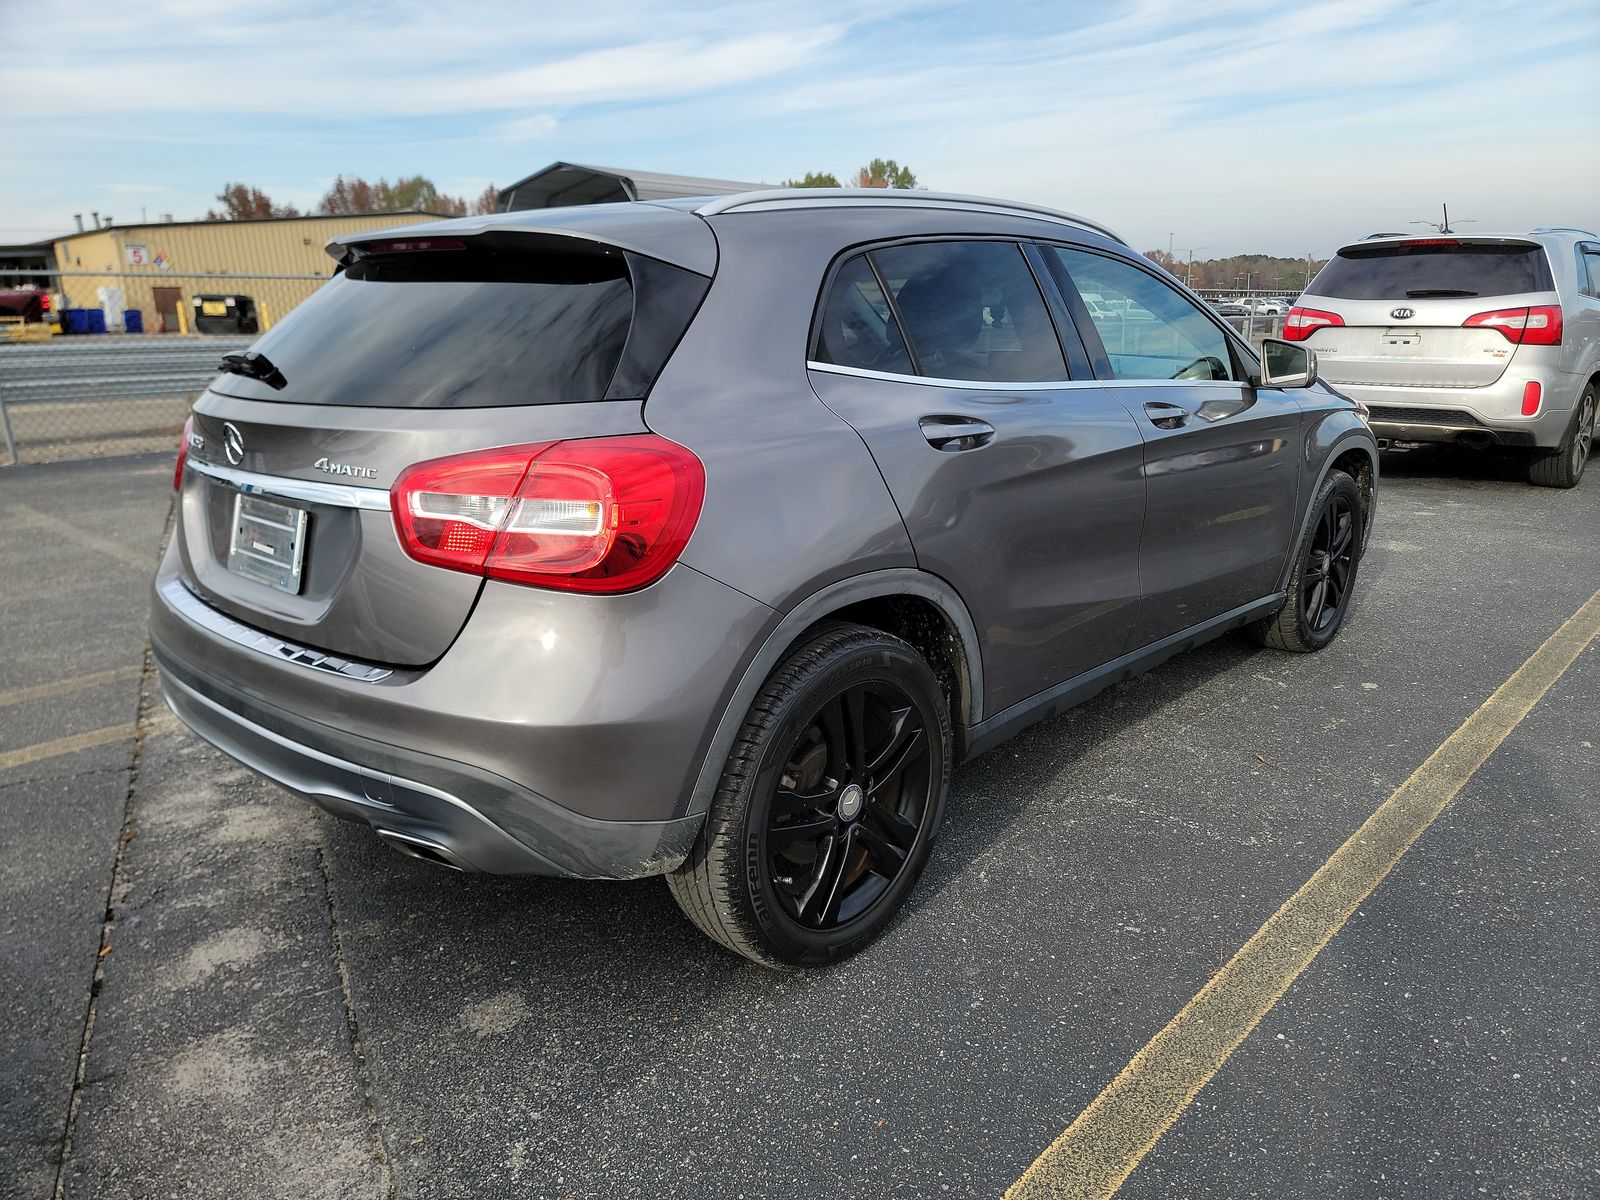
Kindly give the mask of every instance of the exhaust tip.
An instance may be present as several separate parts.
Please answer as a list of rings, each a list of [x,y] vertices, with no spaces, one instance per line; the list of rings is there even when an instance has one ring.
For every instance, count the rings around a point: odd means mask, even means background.
[[[443,845],[415,835],[382,828],[377,828],[376,832],[379,839],[391,848],[406,856],[459,872],[467,872],[472,869],[457,858]]]

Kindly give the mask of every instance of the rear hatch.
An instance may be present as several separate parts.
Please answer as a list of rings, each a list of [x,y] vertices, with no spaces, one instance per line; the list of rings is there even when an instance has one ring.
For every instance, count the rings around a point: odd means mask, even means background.
[[[448,222],[346,248],[343,270],[254,344],[255,358],[219,376],[195,407],[177,531],[184,583],[201,598],[243,622],[325,654],[400,666],[423,666],[443,654],[464,624],[483,585],[480,577],[421,563],[402,550],[388,505],[388,489],[404,469],[420,462],[487,447],[643,432],[642,400],[710,285],[708,276],[643,254],[595,237],[488,229],[480,218],[458,237]],[[715,252],[708,228],[692,214],[670,214],[701,230]],[[699,236],[691,229],[671,235],[690,244]]]
[[[1544,249],[1536,243],[1514,238],[1440,237],[1366,243],[1345,247],[1325,266],[1295,306],[1313,327],[1306,341],[1318,354],[1320,375],[1330,383],[1445,388],[1480,388],[1498,381],[1519,348],[1506,331],[1527,319],[1526,311],[1559,304]]]

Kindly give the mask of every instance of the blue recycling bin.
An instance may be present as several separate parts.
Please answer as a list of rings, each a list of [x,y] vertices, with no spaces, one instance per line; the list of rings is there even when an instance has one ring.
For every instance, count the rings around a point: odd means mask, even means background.
[[[74,308],[70,307],[63,310],[62,328],[65,334],[83,334],[88,332],[87,310],[82,308]]]
[[[124,329],[129,334],[143,334],[142,314],[140,310],[129,309],[124,311]]]
[[[93,334],[103,334],[107,332],[105,313],[103,309],[97,308],[85,309],[87,324],[86,332]]]

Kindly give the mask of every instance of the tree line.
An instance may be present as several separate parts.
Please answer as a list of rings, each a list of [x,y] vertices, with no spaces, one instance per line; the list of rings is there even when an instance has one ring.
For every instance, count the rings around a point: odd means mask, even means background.
[[[1160,250],[1146,250],[1144,255],[1196,289],[1214,289],[1238,292],[1255,291],[1302,290],[1327,261],[1310,255],[1303,258],[1287,258],[1256,254],[1242,254],[1229,257],[1194,261]]]
[[[500,191],[492,184],[472,200],[442,192],[430,179],[421,175],[399,178],[392,183],[383,178],[374,183],[357,176],[338,176],[311,211],[303,214],[295,205],[275,203],[260,187],[230,181],[216,197],[220,207],[207,211],[206,220],[251,220],[318,215],[348,215],[417,210],[451,216],[477,215],[496,211]],[[922,186],[912,170],[893,159],[876,158],[856,171],[849,184],[856,187],[912,189]],[[784,187],[840,187],[839,178],[832,173],[811,171],[800,179],[784,181]]]
[[[444,193],[426,176],[401,177],[392,183],[380,178],[375,184],[357,176],[340,175],[321,198],[313,211],[304,214],[293,204],[277,204],[260,188],[240,183],[228,183],[216,197],[221,207],[207,211],[206,220],[250,220],[317,215],[349,215],[418,210],[452,216],[461,216],[495,212],[500,192],[492,184],[473,200]]]

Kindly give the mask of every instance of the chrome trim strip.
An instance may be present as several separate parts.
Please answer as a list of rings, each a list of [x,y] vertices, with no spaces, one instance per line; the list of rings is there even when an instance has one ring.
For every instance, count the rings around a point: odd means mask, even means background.
[[[252,628],[209,606],[196,596],[178,579],[171,579],[159,589],[161,597],[177,613],[192,623],[229,642],[275,659],[338,675],[355,682],[376,683],[392,675],[393,670],[363,662],[343,659],[306,648]]]
[[[892,373],[825,363],[809,360],[805,364],[811,370],[854,377],[939,387],[992,392],[1073,390],[1088,388],[1215,387],[1248,387],[1246,380],[1149,379],[1084,379],[1043,382],[1012,382],[963,380]]]
[[[1021,215],[1090,230],[1125,246],[1126,240],[1106,226],[1072,213],[1026,203],[964,194],[932,192],[908,192],[885,189],[840,188],[836,189],[771,189],[732,194],[714,199],[696,209],[696,214],[705,217],[733,211],[768,211],[798,207],[904,207],[976,211],[1013,216]]]
[[[186,462],[187,468],[236,488],[242,492],[300,500],[310,503],[374,511],[391,511],[390,496],[388,490],[291,479],[255,473],[189,458]]]

